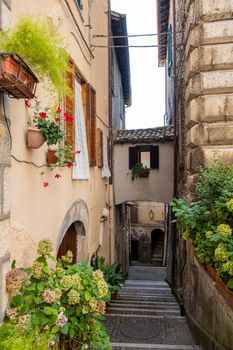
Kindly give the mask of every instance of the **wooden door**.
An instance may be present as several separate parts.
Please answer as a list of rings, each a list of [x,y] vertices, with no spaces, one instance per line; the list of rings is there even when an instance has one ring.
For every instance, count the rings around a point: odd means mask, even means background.
[[[72,224],[67,231],[60,245],[57,255],[57,259],[58,259],[62,258],[60,257],[66,254],[69,249],[73,254],[73,260],[72,262],[73,264],[77,262],[77,234],[75,229],[74,224]]]

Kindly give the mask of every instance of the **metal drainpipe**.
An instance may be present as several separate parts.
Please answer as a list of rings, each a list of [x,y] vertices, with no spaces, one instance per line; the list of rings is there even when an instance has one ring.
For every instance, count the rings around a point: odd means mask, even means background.
[[[109,156],[109,164],[111,173],[111,177],[109,179],[109,184],[112,185],[113,183],[113,145],[112,124],[112,62],[111,41],[112,39],[110,38],[111,34],[111,0],[108,0],[108,37],[109,35],[108,42],[108,47],[109,45],[108,52],[108,80],[109,78],[108,85],[108,91],[109,97],[108,95],[109,107],[109,145],[110,149]]]

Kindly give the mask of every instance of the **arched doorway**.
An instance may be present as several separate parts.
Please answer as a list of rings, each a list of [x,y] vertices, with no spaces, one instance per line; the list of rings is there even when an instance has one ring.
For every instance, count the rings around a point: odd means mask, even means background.
[[[76,232],[74,224],[72,224],[68,229],[65,235],[64,236],[59,248],[57,255],[57,259],[59,259],[66,254],[69,249],[73,254],[73,259],[72,263],[75,264],[77,261],[77,232]]]
[[[163,261],[164,242],[164,232],[160,229],[156,229],[151,232],[151,256],[152,262],[153,262],[159,265],[162,265]]]
[[[73,204],[67,212],[62,222],[57,238],[57,258],[60,258],[61,256],[66,254],[67,250],[71,250],[74,256],[73,263],[85,260],[89,262],[88,245],[88,209],[86,204],[83,200],[79,200],[73,203]]]

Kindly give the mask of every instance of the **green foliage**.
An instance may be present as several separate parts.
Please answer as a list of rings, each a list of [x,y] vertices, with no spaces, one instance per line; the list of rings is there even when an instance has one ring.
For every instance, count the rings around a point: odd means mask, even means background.
[[[132,174],[131,172],[132,180],[133,180],[143,174],[146,174],[150,172],[150,169],[145,166],[141,163],[136,163],[132,169]]]
[[[16,26],[8,31],[0,33],[0,41],[1,51],[17,53],[30,67],[47,86],[49,82],[58,91],[59,95],[66,94],[70,94],[65,77],[65,73],[69,71],[69,58],[64,48],[64,41],[55,30],[51,23],[50,23],[44,19],[38,18],[33,18],[30,16],[23,16]]]
[[[116,292],[121,288],[121,284],[126,280],[126,276],[121,272],[121,268],[122,268],[121,264],[115,263],[109,265],[105,263],[105,258],[97,255],[93,263],[93,266],[94,270],[100,270],[103,272],[105,281],[108,283],[110,292],[112,293]]]
[[[0,327],[0,350],[30,350],[34,349],[43,350],[49,350],[48,344],[49,338],[49,334],[45,333],[41,333],[34,330],[36,329],[31,328],[24,332],[23,333],[16,329],[15,324],[7,322]]]
[[[184,230],[183,235],[184,239],[192,239],[199,260],[203,263],[207,263],[214,267],[217,272],[219,277],[222,278],[229,288],[233,290],[233,237],[232,233],[233,229],[233,165],[226,166],[221,158],[217,157],[212,164],[206,167],[201,169],[199,179],[196,185],[196,193],[198,201],[188,204],[185,200],[173,198],[171,206],[176,218],[176,226]]]
[[[31,334],[32,340],[26,338],[29,347],[24,349],[30,349],[37,348],[42,350],[47,348],[62,349],[69,345],[72,348],[86,349],[87,344],[91,345],[91,349],[110,349],[109,344],[109,340],[104,326],[102,322],[105,311],[105,304],[110,298],[110,293],[101,271],[94,271],[92,267],[85,262],[75,264],[71,265],[73,256],[70,251],[58,261],[51,255],[48,246],[49,241],[45,240],[40,243],[39,256],[33,263],[31,267],[23,270],[27,273],[27,278],[19,281],[17,285],[18,289],[10,298],[10,304],[7,310],[8,323],[19,335],[20,340]],[[23,274],[20,269],[15,268],[6,278],[6,285],[12,286],[18,275]],[[36,339],[46,340],[45,347],[35,347],[30,345],[34,340],[36,334]],[[9,342],[13,342],[12,333],[9,332]],[[55,267],[51,269],[51,258]],[[2,350],[9,349],[3,346]],[[19,345],[17,349],[21,349]]]

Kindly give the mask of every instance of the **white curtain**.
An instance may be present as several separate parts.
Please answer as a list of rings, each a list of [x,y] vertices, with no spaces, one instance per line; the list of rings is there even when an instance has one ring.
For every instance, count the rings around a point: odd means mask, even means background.
[[[109,170],[108,157],[108,151],[107,136],[105,132],[103,130],[103,164],[102,173],[102,177],[110,177],[111,175],[110,168]]]
[[[75,81],[75,142],[76,150],[81,152],[79,154],[75,154],[75,163],[73,167],[72,179],[83,180],[90,178],[89,169],[89,163],[87,146],[86,133],[83,108],[82,99],[81,89],[81,85],[77,79]]]

